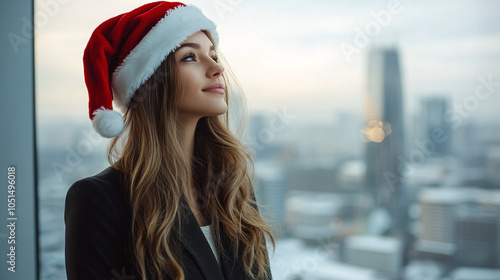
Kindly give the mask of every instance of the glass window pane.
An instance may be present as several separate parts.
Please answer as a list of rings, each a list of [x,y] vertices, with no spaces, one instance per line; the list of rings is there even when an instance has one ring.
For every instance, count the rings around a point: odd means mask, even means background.
[[[249,108],[249,120],[244,141],[254,157],[256,194],[262,214],[271,225],[277,240],[276,253],[270,258],[274,279],[422,279],[423,275],[431,279],[466,279],[467,275],[482,275],[483,279],[496,279],[500,265],[500,119],[499,71],[500,59],[500,3],[496,1],[356,1],[315,1],[310,4],[296,1],[221,1],[194,2],[217,24],[221,40],[220,47],[244,90]],[[139,4],[132,1],[113,3],[98,1],[39,1],[35,2],[35,47],[40,251],[42,279],[64,279],[64,201],[67,189],[77,180],[97,173],[109,165],[106,158],[106,140],[97,136],[88,118],[88,101],[82,66],[83,50],[94,28],[104,20],[134,8]]]

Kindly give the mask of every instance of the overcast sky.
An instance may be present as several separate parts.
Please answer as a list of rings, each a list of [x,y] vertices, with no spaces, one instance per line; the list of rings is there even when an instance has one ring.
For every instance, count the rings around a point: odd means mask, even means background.
[[[366,72],[366,53],[369,48],[355,43],[356,30],[364,31],[368,25],[374,33],[367,37],[371,44],[394,44],[400,50],[403,79],[404,108],[406,112],[413,111],[422,96],[441,94],[450,97],[452,104],[461,104],[473,94],[481,76],[493,75],[494,80],[500,81],[500,1],[435,0],[415,1],[373,1],[321,0],[315,1],[277,0],[201,0],[186,2],[197,6],[218,25],[221,49],[242,85],[251,111],[269,111],[286,107],[288,112],[297,115],[297,122],[325,121],[330,122],[339,111],[353,111],[362,114]],[[36,32],[36,72],[37,111],[39,120],[64,119],[82,120],[88,117],[88,99],[83,74],[82,55],[86,44],[93,30],[104,20],[142,5],[149,1],[56,0],[59,6],[50,8],[44,6],[45,0],[35,0],[36,11],[40,17],[44,12],[48,19],[46,23],[35,20]],[[500,85],[495,91],[474,110],[473,117],[483,120],[500,119]],[[347,56],[343,53],[341,46],[350,46],[360,51]],[[377,15],[387,15],[391,17],[382,17],[376,22]]]

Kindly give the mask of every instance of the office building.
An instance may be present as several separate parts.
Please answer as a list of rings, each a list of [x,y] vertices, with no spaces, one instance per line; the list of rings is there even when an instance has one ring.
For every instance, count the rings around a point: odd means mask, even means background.
[[[500,269],[488,269],[484,268],[464,267],[459,267],[453,271],[450,275],[449,279],[452,280],[496,280],[500,279]]]
[[[362,131],[366,143],[365,152],[366,169],[365,180],[365,186],[370,196],[378,206],[386,207],[390,212],[394,222],[393,229],[402,230],[408,222],[404,210],[407,206],[402,201],[403,191],[401,187],[402,175],[399,168],[400,158],[404,156],[403,138],[403,127],[402,88],[399,52],[395,47],[372,48],[368,54],[368,61],[367,82],[365,100],[365,126]]]
[[[344,261],[349,264],[366,268],[372,269],[377,272],[379,279],[397,279],[400,273],[402,256],[402,244],[397,238],[371,235],[355,235],[345,239],[344,248]]]
[[[469,203],[471,204],[461,205],[457,214],[456,227],[456,244],[457,250],[455,258],[455,265],[460,266],[483,267],[495,267],[497,262],[499,243],[499,221],[498,216],[490,215],[483,211],[478,203]]]
[[[287,195],[287,184],[284,170],[279,163],[274,162],[260,161],[255,164],[255,172],[256,182],[255,193],[257,201],[259,204],[259,210],[268,223],[271,225],[272,229],[276,231],[276,236],[280,237],[281,233],[285,231],[285,203]]]
[[[419,227],[415,249],[422,256],[433,256],[440,260],[462,266],[494,267],[500,265],[500,243],[500,191],[468,187],[458,188],[424,188],[419,195],[419,200],[420,215],[418,219]]]
[[[451,132],[451,125],[449,121],[445,121],[445,114],[448,109],[448,100],[443,97],[429,97],[422,100],[422,111],[419,119],[420,121],[422,134],[415,140],[421,143],[419,148],[424,149],[427,155],[434,157],[444,156],[448,154],[450,145],[452,138],[450,134]]]
[[[301,191],[294,191],[290,193],[287,203],[287,227],[291,236],[297,238],[305,240],[316,241],[325,240],[340,233],[341,228],[337,227],[339,221],[341,224],[343,220],[342,214],[344,206],[349,203],[341,195],[328,193]]]

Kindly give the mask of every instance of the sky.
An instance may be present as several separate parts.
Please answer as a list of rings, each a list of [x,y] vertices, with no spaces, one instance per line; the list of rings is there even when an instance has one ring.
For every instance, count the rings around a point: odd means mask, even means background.
[[[451,106],[473,104],[475,90],[483,77],[497,82],[488,96],[469,107],[473,118],[483,121],[500,120],[500,76],[500,2],[492,0],[466,1],[462,0],[384,1],[365,0],[361,1],[333,0],[302,1],[290,0],[257,1],[243,0],[200,0],[184,2],[198,6],[217,25],[220,38],[220,48],[241,84],[246,96],[250,112],[270,112],[286,110],[298,123],[333,122],[337,114],[346,111],[363,114],[367,61],[367,52],[373,45],[394,46],[399,49],[402,72],[404,111],[408,113],[417,112],[420,100],[425,96],[438,95],[449,97]],[[88,97],[83,75],[83,51],[93,30],[104,20],[149,2],[134,0],[111,1],[93,0],[35,0],[35,53],[37,118],[43,121],[88,119]]]

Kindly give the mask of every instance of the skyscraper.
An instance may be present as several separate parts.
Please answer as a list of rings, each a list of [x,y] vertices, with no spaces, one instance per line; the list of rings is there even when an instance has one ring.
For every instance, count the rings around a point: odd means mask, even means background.
[[[447,155],[450,145],[451,138],[450,136],[451,130],[450,123],[445,121],[444,115],[448,109],[448,99],[441,97],[432,97],[426,98],[422,101],[422,136],[424,138],[419,140],[430,139],[434,139],[436,133],[446,135],[445,141],[432,141],[432,146],[430,152],[432,152],[431,156],[442,156]]]
[[[401,73],[398,49],[394,48],[380,48],[370,49],[368,56],[367,87],[366,86],[365,108],[366,126],[363,130],[366,143],[365,155],[366,167],[365,184],[369,194],[374,200],[376,205],[387,208],[393,217],[394,228],[400,228],[405,219],[401,214],[407,211],[400,211],[403,204],[401,188],[402,174],[398,166],[403,155],[403,125],[402,92]]]

